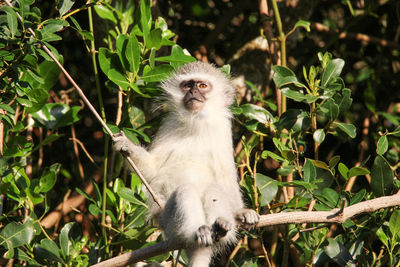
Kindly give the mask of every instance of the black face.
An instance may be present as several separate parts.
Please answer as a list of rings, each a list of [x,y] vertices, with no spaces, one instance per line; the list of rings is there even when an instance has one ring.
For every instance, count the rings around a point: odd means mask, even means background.
[[[209,82],[197,80],[189,80],[187,81],[183,81],[180,85],[180,87],[182,91],[185,95],[183,99],[183,102],[186,109],[190,111],[196,112],[202,110],[205,104],[206,99],[205,96],[211,90],[211,86]]]

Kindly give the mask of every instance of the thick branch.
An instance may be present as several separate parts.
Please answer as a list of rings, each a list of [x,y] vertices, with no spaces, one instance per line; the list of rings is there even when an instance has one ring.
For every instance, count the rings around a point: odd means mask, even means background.
[[[334,209],[330,211],[319,211],[283,212],[275,214],[262,215],[258,224],[257,227],[262,227],[283,224],[321,223],[342,223],[346,220],[363,213],[369,213],[384,208],[396,206],[400,206],[400,191],[394,195],[381,197],[374,199],[361,202],[343,209]],[[165,241],[155,245],[129,252],[94,265],[92,267],[111,267],[124,266],[170,251],[182,248],[182,246],[176,245],[169,241]]]

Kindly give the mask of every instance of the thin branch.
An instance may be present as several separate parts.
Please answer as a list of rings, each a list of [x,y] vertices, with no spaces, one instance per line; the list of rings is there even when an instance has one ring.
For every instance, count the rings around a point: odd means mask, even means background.
[[[392,41],[390,41],[376,37],[360,33],[342,32],[334,31],[332,30],[328,27],[320,23],[312,23],[312,28],[320,32],[325,32],[329,34],[333,34],[338,36],[339,39],[352,39],[363,42],[368,43],[372,43],[385,47],[390,47],[398,49],[400,48],[400,44],[396,42]]]
[[[340,213],[340,209],[334,209],[330,211],[315,211],[293,212],[283,212],[275,214],[262,215],[258,224],[257,227],[263,227],[275,225],[288,224],[317,223],[341,223],[357,215],[364,213],[370,213],[378,210],[384,208],[392,207],[400,205],[400,191],[392,196],[386,196],[361,202],[351,206],[344,208],[342,213]],[[177,244],[172,241],[164,241],[155,245],[129,252],[91,266],[94,267],[110,267],[125,266],[170,251],[183,248],[183,246]]]

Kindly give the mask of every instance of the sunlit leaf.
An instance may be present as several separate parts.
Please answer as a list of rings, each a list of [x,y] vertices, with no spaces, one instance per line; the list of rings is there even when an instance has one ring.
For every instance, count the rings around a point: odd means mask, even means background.
[[[324,87],[328,86],[330,82],[334,81],[340,74],[344,66],[344,60],[338,58],[330,61],[329,61],[324,70],[321,79],[321,85]]]
[[[368,169],[361,167],[353,167],[349,170],[348,175],[350,177],[359,176],[368,174],[370,173]]]
[[[115,24],[117,24],[117,20],[114,14],[113,15],[113,11],[108,8],[104,5],[100,5],[95,5],[94,7],[95,11],[100,18],[108,20],[114,23]]]
[[[346,133],[346,134],[352,138],[355,138],[356,136],[356,128],[353,124],[349,124],[340,122],[336,122],[336,124],[340,130],[341,130]]]
[[[293,28],[295,29],[299,27],[303,28],[308,32],[310,32],[310,27],[311,23],[308,21],[302,20],[298,20],[300,21],[297,21]]]
[[[71,8],[75,2],[75,0],[60,0],[58,5],[58,9],[59,9],[60,16],[62,16],[71,9]]]
[[[377,143],[377,147],[376,151],[378,155],[382,155],[385,154],[388,149],[388,139],[386,135],[384,135],[379,138]]]
[[[257,186],[260,192],[262,197],[261,200],[261,206],[265,206],[266,205],[273,199],[274,199],[278,191],[278,187],[277,182],[273,179],[264,175],[257,173],[256,176],[256,180]]]

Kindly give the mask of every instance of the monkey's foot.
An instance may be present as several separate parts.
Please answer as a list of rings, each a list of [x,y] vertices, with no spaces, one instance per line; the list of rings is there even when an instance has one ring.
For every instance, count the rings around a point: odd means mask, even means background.
[[[260,215],[255,212],[254,210],[250,209],[240,209],[236,214],[236,218],[243,226],[251,228],[255,226],[258,222],[260,218]]]
[[[131,143],[131,142],[125,135],[122,131],[120,131],[112,136],[113,146],[114,150],[115,150],[122,153],[123,154],[128,155],[132,152]]]
[[[234,225],[229,221],[226,219],[222,217],[218,217],[212,226],[212,236],[214,241],[217,242],[227,234],[227,232],[234,229]]]
[[[206,225],[200,226],[196,232],[196,240],[199,245],[204,246],[211,246],[213,243],[211,228],[209,226]]]

